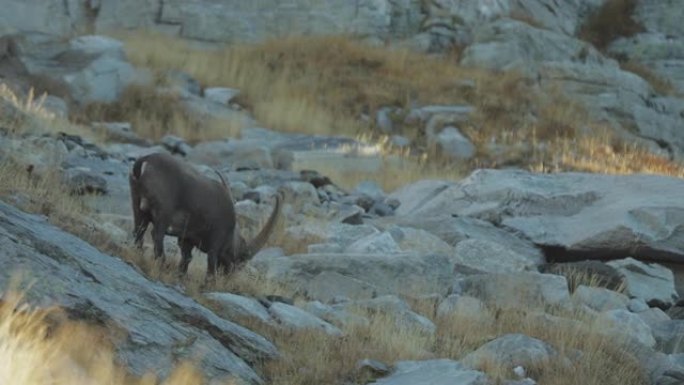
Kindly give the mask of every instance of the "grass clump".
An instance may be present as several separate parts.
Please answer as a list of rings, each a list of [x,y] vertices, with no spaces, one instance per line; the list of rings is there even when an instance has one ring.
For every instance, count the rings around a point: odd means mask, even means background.
[[[45,308],[36,308],[26,305],[20,293],[7,289],[0,299],[0,359],[4,363],[0,367],[0,384],[40,385],[44,384],[65,385],[108,384],[113,385],[181,385],[198,384],[204,381],[203,375],[189,362],[180,362],[166,379],[160,381],[152,373],[139,377],[131,375],[125,368],[116,363],[114,343],[110,334],[102,328],[71,320],[61,309],[55,307]]]
[[[634,35],[645,31],[645,28],[632,17],[638,3],[637,0],[608,0],[587,18],[586,22],[581,27],[578,34],[580,38],[591,43],[600,50],[605,50],[610,43],[620,37],[630,37]]]
[[[222,119],[204,116],[190,110],[176,92],[158,92],[154,86],[133,84],[125,88],[117,101],[109,103],[91,103],[87,105],[74,117],[75,121],[86,124],[97,121],[112,122],[129,122],[136,133],[142,137],[157,140],[168,134],[181,136],[190,143],[236,136],[241,126],[237,120]]]

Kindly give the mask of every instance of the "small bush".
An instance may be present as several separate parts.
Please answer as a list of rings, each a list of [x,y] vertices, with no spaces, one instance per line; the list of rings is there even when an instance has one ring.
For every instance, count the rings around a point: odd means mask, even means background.
[[[611,42],[620,37],[629,37],[645,31],[644,27],[632,17],[637,4],[637,0],[608,0],[594,13],[590,15],[579,31],[579,37],[591,43],[600,50],[604,50]]]

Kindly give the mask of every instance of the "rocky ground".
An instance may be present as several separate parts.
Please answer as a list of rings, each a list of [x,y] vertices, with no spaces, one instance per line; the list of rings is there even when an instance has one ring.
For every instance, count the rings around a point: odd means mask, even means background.
[[[179,361],[193,358],[204,375],[215,381],[231,379],[240,383],[509,384],[684,384],[684,207],[679,163],[684,147],[681,28],[675,20],[683,8],[652,1],[639,1],[632,13],[642,29],[597,48],[579,39],[583,23],[602,1],[495,1],[434,1],[305,2],[283,10],[278,2],[206,2],[88,2],[86,9],[73,2],[48,2],[40,7],[15,1],[1,1],[0,24],[12,33],[0,38],[0,265],[0,281],[4,289],[21,272],[27,301],[37,306],[58,305],[74,319],[105,327],[115,339],[116,360],[137,376],[151,370],[165,378]],[[560,89],[594,121],[607,122],[621,138],[644,146],[676,171],[665,174],[608,175],[583,172],[536,173],[522,167],[469,169],[464,178],[412,178],[391,189],[374,177],[348,187],[320,170],[338,169],[364,175],[387,173],[388,162],[401,170],[408,158],[397,155],[385,156],[376,144],[345,136],[282,132],[268,128],[241,102],[239,89],[201,83],[185,72],[167,71],[160,85],[155,70],[134,65],[127,58],[121,41],[95,33],[66,39],[59,36],[82,31],[102,33],[109,28],[149,26],[205,42],[258,40],[279,35],[295,24],[309,33],[357,32],[369,43],[395,45],[432,53],[461,47],[460,65],[502,71],[517,69],[542,93]],[[204,284],[205,255],[196,251],[189,278],[176,278],[174,267],[161,267],[131,248],[132,221],[127,172],[137,156],[164,151],[190,163],[211,179],[215,168],[228,178],[244,233],[250,237],[269,214],[278,189],[287,192],[280,225],[268,245],[237,274],[215,284]],[[482,113],[480,105],[455,103],[438,105],[382,106],[362,117],[399,147],[418,148],[417,137],[437,146],[454,162],[479,159],[483,145],[459,129]],[[237,132],[202,141],[176,135],[147,136],[131,122],[89,120],[78,114],[89,105],[119,102],[132,84],[155,88],[156,96],[174,93],[193,122],[222,121],[239,122]],[[641,64],[670,82],[667,87],[625,69],[625,62]],[[179,259],[174,239],[167,237],[166,247],[173,264]],[[27,94],[30,85],[48,93],[44,100]],[[408,126],[423,133],[410,139],[403,135]],[[540,119],[533,108],[525,119]]]

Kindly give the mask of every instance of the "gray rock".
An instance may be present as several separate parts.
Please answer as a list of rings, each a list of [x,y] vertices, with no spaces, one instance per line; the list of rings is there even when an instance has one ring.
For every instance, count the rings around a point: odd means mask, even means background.
[[[343,333],[340,329],[329,323],[297,307],[279,302],[274,302],[268,309],[270,314],[283,326],[296,329],[319,329],[330,335],[337,336],[343,335]]]
[[[161,139],[160,143],[173,154],[179,154],[185,156],[191,152],[192,148],[183,138],[173,135],[166,135]]]
[[[288,200],[296,204],[302,205],[307,203],[317,205],[321,203],[316,189],[311,183],[305,182],[291,181],[287,182],[282,186],[287,194]]]
[[[61,77],[70,87],[71,95],[75,100],[82,103],[93,102],[114,102],[126,86],[133,84],[149,84],[152,80],[150,75],[140,70],[135,69],[127,60],[123,48],[123,43],[109,37],[94,35],[78,36],[70,41],[70,49],[61,56],[59,60],[66,61],[66,65],[77,66]],[[89,57],[89,62],[84,66],[78,62]],[[44,73],[50,76],[50,71],[46,69]]]
[[[167,376],[175,361],[170,353],[190,359],[201,352],[199,367],[209,378],[224,378],[228,373],[249,383],[264,383],[247,363],[274,357],[278,354],[275,346],[265,339],[243,327],[219,317],[196,302],[165,285],[147,280],[133,267],[117,258],[103,254],[87,243],[48,224],[44,218],[23,213],[0,202],[0,261],[7,265],[0,274],[3,287],[7,285],[17,266],[23,266],[30,274],[29,278],[33,283],[26,291],[25,300],[38,305],[57,305],[69,311],[71,317],[90,322],[106,322],[130,337],[122,340],[116,339],[116,352],[118,359],[134,373],[140,375],[152,369],[161,376]]]
[[[215,167],[228,168],[232,170],[247,169],[256,169],[273,168],[274,166],[270,148],[261,141],[229,140],[227,141],[210,141],[197,144],[188,155],[187,158],[190,161]]]
[[[416,361],[400,361],[395,363],[394,372],[389,376],[378,380],[368,385],[412,385],[416,384],[449,385],[455,384],[464,385],[488,385],[489,381],[486,375],[479,371],[469,369],[465,367],[459,362],[447,359],[434,359],[436,360]]]
[[[351,298],[370,298],[375,297],[378,289],[371,283],[367,282],[335,272],[323,271],[308,281],[306,288],[306,293],[313,298],[328,302],[340,296]]]
[[[684,353],[684,320],[667,320],[654,323],[651,327],[656,343],[656,349],[664,353],[673,354],[677,354]]]
[[[342,253],[344,249],[339,244],[333,243],[318,243],[312,244],[307,245],[307,252],[311,254],[320,253]]]
[[[575,285],[583,283],[589,283],[593,286],[603,287],[613,291],[620,291],[624,289],[625,283],[624,275],[617,269],[600,261],[588,260],[574,262],[552,263],[543,264],[538,267],[539,271],[545,273],[556,274],[565,276],[570,282],[574,281]]]
[[[239,90],[231,88],[219,87],[209,87],[204,89],[204,98],[218,104],[228,106],[234,98],[240,94]]]
[[[486,315],[486,309],[483,302],[476,298],[465,295],[459,295],[453,294],[448,296],[441,302],[437,308],[437,315],[440,316],[456,315],[469,318],[478,319],[483,319]]]
[[[402,188],[400,211],[406,202],[410,208],[402,212],[408,221],[414,218],[444,218],[453,215],[478,218],[504,227],[523,236],[546,250],[551,258],[564,260],[624,257],[637,254],[644,260],[679,262],[684,261],[684,257],[675,246],[684,240],[679,238],[677,226],[684,221],[684,208],[678,192],[684,188],[684,182],[678,178],[652,175],[604,175],[576,172],[541,174],[518,170],[477,170],[457,184],[421,182]],[[427,185],[433,188],[423,189]]]
[[[392,116],[394,114],[399,110],[391,107],[383,107],[378,110],[376,114],[376,125],[379,130],[383,133],[388,134],[394,133],[395,129]]]
[[[65,170],[62,175],[63,182],[68,186],[70,192],[77,195],[92,194],[106,194],[108,190],[107,187],[107,183],[106,179],[98,175],[87,169],[81,168],[70,168],[72,169]]]
[[[384,295],[373,299],[359,300],[345,305],[345,307],[360,307],[375,312],[383,312],[393,319],[398,327],[421,331],[422,333],[434,334],[436,330],[436,326],[427,318],[412,311],[409,305],[404,301],[394,295]]]
[[[373,234],[366,237],[362,238],[348,246],[345,250],[346,252],[355,254],[360,253],[367,253],[371,254],[382,253],[390,254],[394,253],[398,253],[402,251],[401,247],[397,243],[393,238],[391,234],[387,232],[383,232],[378,234]]]
[[[520,254],[506,245],[498,243],[492,240],[476,239],[467,239],[456,244],[452,258],[454,262],[490,273],[507,273],[525,271],[531,270],[543,262],[543,258],[539,255]]]
[[[420,209],[425,204],[451,186],[453,186],[453,182],[438,180],[420,180],[420,181],[404,186],[391,193],[388,197],[392,199],[396,199],[401,203],[396,212],[397,215],[406,215]]]
[[[410,139],[400,135],[392,135],[390,139],[392,145],[400,148],[404,148],[409,147],[411,143]]]
[[[325,301],[334,293],[335,287],[325,291],[319,289],[314,292],[309,291],[310,281],[323,272],[334,273],[352,279],[348,285],[358,285],[354,280],[363,282],[374,290],[364,290],[357,294],[366,296],[372,292],[378,295],[409,292],[413,295],[437,293],[445,293],[452,279],[452,267],[446,256],[434,255],[420,256],[412,253],[392,254],[335,254],[299,254],[286,257],[276,257],[253,259],[247,264],[264,274],[266,278],[309,293],[309,298]],[[316,292],[322,293],[323,298],[316,298]],[[325,284],[325,278],[318,281]]]
[[[260,302],[254,299],[230,293],[220,292],[211,292],[204,295],[217,306],[221,315],[228,319],[239,317],[244,317],[253,318],[265,323],[272,323],[273,320],[268,311]]]
[[[165,73],[165,79],[168,84],[172,89],[177,91],[180,95],[187,95],[187,94],[199,96],[202,92],[202,88],[198,81],[186,72],[177,70],[170,70]]]
[[[352,193],[354,193],[367,196],[375,200],[381,199],[385,197],[385,193],[382,188],[378,184],[377,182],[373,181],[362,181],[357,185]]]
[[[465,365],[473,368],[480,367],[486,364],[490,364],[505,368],[512,371],[516,366],[529,367],[538,367],[544,363],[549,361],[558,355],[557,351],[551,346],[544,341],[521,334],[506,334],[485,344],[473,352],[465,356],[461,361]]]
[[[457,279],[452,288],[452,293],[472,296],[481,300],[487,304],[493,304],[503,307],[531,307],[548,304],[565,306],[570,298],[567,283],[565,277],[548,274],[542,274],[534,272],[522,272],[518,273],[494,274],[477,274]]]
[[[625,259],[612,261],[608,262],[607,264],[617,269],[625,276],[626,282],[626,291],[630,296],[642,299],[648,303],[655,300],[665,304],[668,307],[674,303],[678,297],[674,283],[674,276],[672,271],[661,265],[657,264],[647,264],[636,260],[630,257]]]
[[[126,122],[92,122],[92,127],[97,131],[101,132],[109,140],[114,142],[134,144],[135,145],[146,147],[152,145],[149,140],[141,138],[134,132],[130,123]]]
[[[637,298],[633,298],[629,300],[628,305],[628,310],[629,310],[635,313],[640,313],[649,310],[649,307],[643,299]]]
[[[617,309],[615,310],[609,310],[602,313],[598,316],[597,321],[599,324],[604,325],[604,331],[615,335],[624,336],[635,339],[646,346],[653,347],[657,344],[653,336],[651,329],[639,316],[624,309]]]
[[[622,294],[603,288],[591,287],[583,285],[580,285],[575,291],[572,296],[572,300],[579,304],[583,304],[596,311],[600,312],[608,310],[621,309],[626,309],[629,302],[629,298]]]
[[[415,252],[423,254],[436,253],[451,255],[454,251],[452,247],[438,237],[422,229],[416,229],[409,227],[403,227],[393,226],[387,230],[399,246],[402,251],[409,252]]]
[[[471,106],[465,105],[430,105],[412,109],[405,118],[405,123],[413,125],[418,124],[424,125],[427,133],[435,134],[437,129],[443,127],[448,124],[458,125],[469,121],[471,115],[475,109]]]
[[[369,320],[362,316],[349,312],[338,306],[334,306],[326,305],[318,301],[313,301],[306,303],[303,307],[303,309],[312,314],[320,318],[337,326],[342,327],[365,326],[369,325]]]
[[[606,61],[600,53],[588,43],[562,33],[537,28],[521,21],[504,18],[485,24],[476,30],[474,37],[474,43],[464,50],[460,63],[467,66],[481,67],[499,70],[506,70],[517,69],[525,71],[532,75],[537,66],[544,62],[578,62],[583,64],[602,65]]]
[[[428,143],[431,143],[437,146],[442,152],[444,154],[450,158],[459,160],[470,159],[475,155],[476,149],[472,142],[467,138],[455,127],[451,126],[447,126],[438,133],[428,133]]]
[[[362,359],[355,365],[355,369],[358,375],[363,378],[376,378],[388,375],[391,371],[390,367],[384,363],[379,361],[368,359]]]
[[[662,322],[671,320],[667,313],[658,308],[649,308],[648,310],[638,313],[636,313],[646,324],[653,329],[658,324]]]

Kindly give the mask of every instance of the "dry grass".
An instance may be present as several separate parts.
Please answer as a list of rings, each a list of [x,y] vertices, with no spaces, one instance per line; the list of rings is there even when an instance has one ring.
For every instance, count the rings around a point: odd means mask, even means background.
[[[647,383],[640,370],[638,363],[620,346],[619,339],[607,336],[600,332],[600,326],[594,324],[592,320],[581,315],[576,316],[584,322],[576,323],[569,319],[562,325],[548,321],[537,313],[523,310],[512,310],[494,311],[490,309],[483,320],[456,314],[438,318],[437,349],[440,356],[460,358],[497,336],[513,333],[520,333],[547,342],[560,353],[558,357],[536,368],[526,368],[528,375],[540,384],[561,385],[577,385],[584,384],[607,385],[642,385]],[[496,379],[515,378],[510,368],[503,368],[483,361],[479,367]],[[565,365],[563,358],[574,357],[576,349],[582,352],[572,365]]]
[[[606,48],[615,40],[621,37],[630,37],[646,31],[643,25],[636,21],[633,17],[637,4],[637,0],[608,0],[588,18],[578,33],[578,37],[591,43],[606,55],[615,58],[619,62],[621,69],[637,74],[650,83],[656,92],[663,95],[672,95],[677,92],[671,82],[655,73],[645,65],[632,60],[627,60],[620,55],[612,55],[606,52]]]
[[[43,384],[66,385],[106,384],[117,385],[174,385],[197,384],[204,382],[202,374],[197,371],[190,362],[179,363],[167,379],[160,381],[151,373],[140,378],[129,374],[124,368],[116,364],[114,345],[110,333],[103,329],[82,323],[68,320],[66,315],[57,308],[38,309],[30,307],[23,303],[23,298],[15,291],[7,290],[0,301],[0,361],[4,362],[0,367],[0,383],[7,384],[36,385]]]
[[[557,385],[646,385],[645,380],[637,362],[624,350],[618,337],[610,337],[601,332],[603,327],[584,314],[555,311],[566,317],[555,324],[535,309],[498,309],[487,305],[480,316],[457,314],[434,316],[432,303],[423,303],[413,308],[426,310],[422,314],[435,322],[437,329],[436,335],[429,335],[417,329],[399,325],[394,317],[381,312],[352,311],[369,319],[368,325],[352,324],[342,327],[345,337],[334,337],[315,330],[299,331],[270,327],[249,319],[243,322],[275,343],[283,354],[282,359],[269,362],[262,367],[269,384],[283,385],[365,383],[369,380],[366,373],[358,371],[355,366],[360,359],[372,359],[391,364],[400,360],[421,360],[439,358],[461,359],[487,342],[509,333],[521,333],[546,342],[559,352],[558,356],[535,367],[526,367],[527,374],[539,383]],[[516,377],[511,369],[482,361],[477,367],[499,382]],[[566,364],[568,356],[575,360],[571,366]]]
[[[637,0],[608,0],[590,16],[587,19],[580,29],[578,36],[582,39],[591,43],[596,47],[601,50],[605,49],[611,42],[620,37],[629,37],[641,32],[645,31],[644,27],[634,20],[633,15],[637,4]]]
[[[120,35],[126,41],[127,53],[134,63],[161,71],[178,69],[186,71],[205,85],[231,86],[243,92],[242,103],[251,109],[258,121],[277,130],[316,133],[356,134],[364,128],[358,118],[363,113],[369,113],[384,105],[406,106],[413,101],[421,103],[455,103],[467,101],[457,85],[459,80],[476,78],[480,72],[476,70],[466,70],[455,66],[453,61],[436,59],[402,50],[393,51],[368,46],[343,37],[301,37],[275,40],[253,45],[237,45],[217,50],[196,50],[184,42],[156,35],[135,33]]]
[[[513,71],[504,73],[458,67],[456,54],[436,57],[381,47],[374,47],[340,36],[287,38],[250,45],[237,45],[209,50],[194,48],[187,42],[152,34],[138,32],[118,34],[126,43],[127,53],[134,63],[151,68],[161,74],[171,69],[184,70],[205,85],[234,87],[241,90],[240,101],[262,124],[278,130],[322,134],[345,134],[381,142],[383,137],[373,132],[375,111],[382,106],[409,108],[414,105],[447,104],[468,104],[477,108],[469,123],[459,127],[477,147],[476,158],[470,161],[449,161],[427,145],[423,128],[400,124],[398,133],[412,140],[417,156],[398,155],[408,160],[396,168],[387,162],[373,172],[343,171],[333,168],[324,171],[348,186],[365,179],[378,179],[387,191],[426,175],[450,179],[458,178],[475,168],[509,165],[547,170],[592,170],[593,166],[607,165],[598,171],[608,173],[637,172],[652,164],[652,172],[676,175],[681,166],[598,132],[587,132],[583,128],[592,125],[584,109],[568,100],[560,91],[546,90],[543,94],[525,77]],[[599,14],[605,17],[625,14],[629,1],[611,1]],[[612,148],[618,159],[605,152],[605,148]],[[364,114],[371,117],[370,123],[359,118]],[[398,154],[384,147],[386,154]],[[492,143],[502,144],[493,148]]]
[[[236,136],[241,128],[241,122],[224,119],[203,117],[189,110],[181,99],[180,95],[170,92],[158,92],[154,86],[130,85],[123,91],[118,101],[110,103],[91,103],[73,116],[72,120],[86,124],[96,121],[113,122],[129,122],[136,133],[142,137],[157,140],[168,134],[178,135],[191,143]]]
[[[61,132],[72,135],[77,135],[90,140],[96,143],[102,142],[102,137],[96,133],[81,125],[71,123],[64,119],[58,117],[53,113],[43,107],[46,95],[45,93],[36,93],[32,87],[25,95],[23,95],[12,89],[0,81],[0,128],[5,128],[10,136],[19,135],[27,133],[44,132],[56,133]]]

